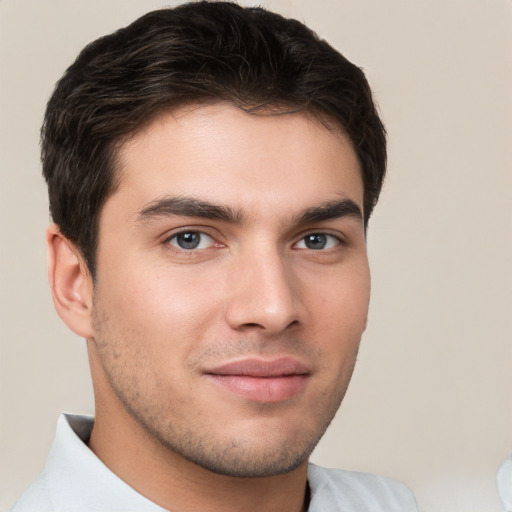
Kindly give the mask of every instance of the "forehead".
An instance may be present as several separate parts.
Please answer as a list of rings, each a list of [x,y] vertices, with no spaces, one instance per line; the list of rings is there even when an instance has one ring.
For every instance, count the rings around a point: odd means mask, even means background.
[[[316,117],[308,113],[266,114],[249,114],[228,104],[215,104],[206,106],[190,106],[175,111],[162,113],[121,146],[118,153],[119,186],[114,196],[119,194],[141,202],[147,202],[164,195],[189,196],[229,203],[236,207],[238,202],[241,208],[261,202],[262,198],[284,203],[286,197],[289,207],[296,201],[307,200],[314,202],[329,200],[326,196],[347,195],[362,207],[363,187],[359,163],[352,145],[343,132],[323,123]]]

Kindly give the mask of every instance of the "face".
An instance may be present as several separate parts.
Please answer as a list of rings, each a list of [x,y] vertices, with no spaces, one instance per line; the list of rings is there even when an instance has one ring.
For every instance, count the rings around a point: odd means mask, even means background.
[[[146,434],[146,441],[159,443],[164,449],[214,472],[235,476],[267,476],[286,472],[304,463],[337,411],[350,379],[367,316],[370,283],[362,218],[363,188],[360,170],[354,150],[343,134],[330,130],[309,116],[298,114],[271,116],[246,114],[234,107],[218,104],[164,114],[122,146],[119,155],[121,178],[119,189],[108,199],[101,213],[93,314],[94,335],[89,344],[109,386],[101,392],[114,395]]]

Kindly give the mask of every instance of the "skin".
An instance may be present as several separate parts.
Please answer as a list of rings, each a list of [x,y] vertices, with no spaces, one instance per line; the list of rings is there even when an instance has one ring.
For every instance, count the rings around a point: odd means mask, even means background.
[[[96,402],[96,419],[89,446],[104,463],[137,491],[172,511],[234,510],[299,511],[305,509],[307,458],[336,413],[351,378],[360,340],[366,325],[370,284],[362,211],[363,189],[360,169],[354,150],[345,136],[305,114],[250,115],[224,103],[180,110],[163,114],[122,146],[119,152],[120,186],[106,202],[100,217],[97,269],[94,284],[78,251],[53,225],[49,230],[50,280],[57,310],[69,327],[87,340]],[[248,360],[267,369],[270,364],[300,366],[304,372],[284,382],[285,375],[271,379],[238,377],[231,380],[217,375],[219,367]]]

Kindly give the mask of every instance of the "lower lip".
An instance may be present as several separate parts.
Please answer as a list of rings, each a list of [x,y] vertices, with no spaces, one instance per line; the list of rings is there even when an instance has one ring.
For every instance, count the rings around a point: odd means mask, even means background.
[[[231,375],[222,375],[210,374],[209,376],[217,383],[232,392],[250,400],[260,402],[272,403],[284,401],[289,399],[300,393],[305,387],[308,379],[308,375],[293,375],[278,377],[258,377]]]

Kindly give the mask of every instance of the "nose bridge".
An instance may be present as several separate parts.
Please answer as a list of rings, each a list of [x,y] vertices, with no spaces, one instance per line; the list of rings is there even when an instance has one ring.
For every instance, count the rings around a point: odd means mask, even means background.
[[[285,255],[280,252],[278,247],[266,244],[238,256],[235,269],[230,278],[231,297],[227,311],[227,319],[232,328],[239,330],[251,327],[258,327],[268,333],[276,333],[299,321],[299,308],[298,285],[293,271]]]

